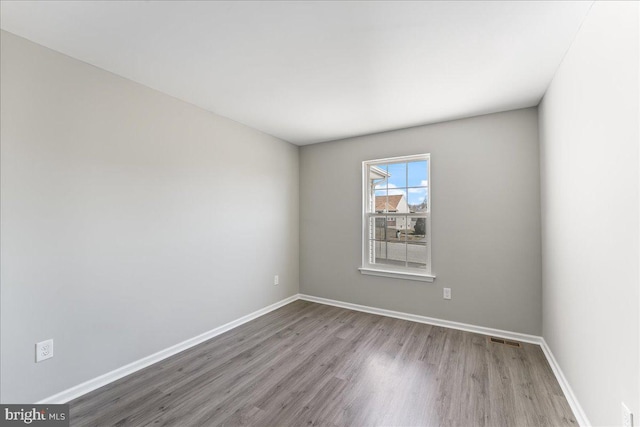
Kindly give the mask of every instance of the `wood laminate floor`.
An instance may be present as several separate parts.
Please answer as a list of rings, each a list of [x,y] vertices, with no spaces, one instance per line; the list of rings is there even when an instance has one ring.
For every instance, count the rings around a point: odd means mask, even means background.
[[[219,425],[290,426],[578,426],[569,406],[539,346],[525,343],[519,348],[489,342],[486,336],[302,301],[296,301],[239,327],[70,402],[71,426],[214,426]]]

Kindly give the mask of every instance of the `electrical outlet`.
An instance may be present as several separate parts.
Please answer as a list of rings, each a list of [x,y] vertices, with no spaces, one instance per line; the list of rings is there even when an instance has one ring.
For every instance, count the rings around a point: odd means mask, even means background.
[[[279,285],[279,277],[280,276],[276,275],[274,277],[274,284],[275,286]]]
[[[622,416],[623,424],[622,422],[623,427],[633,427],[633,415],[627,406],[623,403],[621,403],[622,407]]]
[[[443,298],[449,300],[451,299],[451,288],[443,288]]]
[[[36,343],[36,363],[40,362],[53,357],[53,338],[48,340]]]

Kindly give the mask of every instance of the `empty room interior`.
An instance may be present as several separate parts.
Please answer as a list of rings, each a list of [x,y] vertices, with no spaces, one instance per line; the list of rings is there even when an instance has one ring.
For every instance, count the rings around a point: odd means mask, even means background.
[[[640,426],[640,3],[631,1],[11,1],[0,1],[1,154],[0,425],[158,426]]]

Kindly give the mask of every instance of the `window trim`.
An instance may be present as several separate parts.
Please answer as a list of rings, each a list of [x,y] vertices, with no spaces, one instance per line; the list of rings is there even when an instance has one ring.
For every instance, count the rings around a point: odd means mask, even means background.
[[[432,273],[431,253],[431,195],[432,191],[431,180],[431,157],[430,153],[420,154],[362,161],[362,197],[361,220],[361,265],[358,269],[361,274],[388,277],[427,282],[433,282],[436,276]],[[369,263],[369,220],[371,216],[375,216],[380,214],[367,212],[367,208],[369,200],[369,171],[371,166],[382,164],[402,162],[420,161],[425,159],[428,163],[427,174],[428,186],[427,197],[428,209],[425,216],[425,226],[427,230],[427,240],[426,244],[427,254],[427,269],[421,269],[389,265],[373,264]],[[382,216],[404,216],[408,214],[383,213]],[[420,218],[424,215],[419,214]]]

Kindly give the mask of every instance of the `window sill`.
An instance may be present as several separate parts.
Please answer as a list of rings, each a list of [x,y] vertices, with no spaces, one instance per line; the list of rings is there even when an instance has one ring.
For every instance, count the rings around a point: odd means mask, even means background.
[[[425,274],[388,270],[374,269],[370,268],[360,267],[358,269],[362,274],[402,279],[420,281],[429,282],[433,282],[436,276],[431,274]]]

